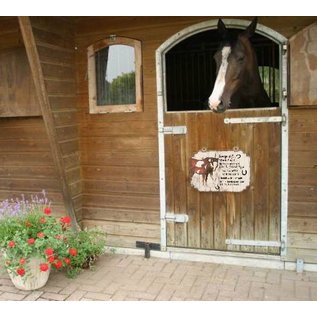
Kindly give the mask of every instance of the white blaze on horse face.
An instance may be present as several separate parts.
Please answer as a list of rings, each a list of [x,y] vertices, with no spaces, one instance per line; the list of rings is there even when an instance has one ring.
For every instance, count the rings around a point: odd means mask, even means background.
[[[217,110],[217,108],[221,101],[220,99],[221,99],[225,85],[225,76],[227,71],[228,65],[228,58],[231,52],[231,47],[229,46],[224,46],[222,50],[222,60],[221,64],[215,83],[212,93],[209,98],[209,107],[214,110]]]

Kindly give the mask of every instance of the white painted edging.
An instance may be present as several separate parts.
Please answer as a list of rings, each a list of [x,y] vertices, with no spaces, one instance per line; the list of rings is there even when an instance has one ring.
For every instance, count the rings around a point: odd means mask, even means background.
[[[296,271],[296,263],[283,261],[279,256],[269,256],[265,255],[241,253],[214,251],[205,251],[199,250],[198,254],[196,250],[190,250],[186,249],[182,250],[169,249],[164,252],[151,250],[151,257],[160,258],[171,260],[177,260],[197,262],[212,263],[228,265],[234,265],[252,267],[274,269]],[[115,247],[109,247],[109,251],[107,253],[144,256],[144,250],[142,249],[123,248]],[[317,264],[304,263],[304,271],[311,272],[317,272]]]

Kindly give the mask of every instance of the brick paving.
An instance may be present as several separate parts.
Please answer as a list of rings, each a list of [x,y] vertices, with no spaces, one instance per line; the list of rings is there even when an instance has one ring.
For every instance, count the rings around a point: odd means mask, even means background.
[[[183,301],[187,300],[202,301],[281,301],[317,301],[317,272],[311,272],[297,273],[293,271],[287,271],[208,263],[182,261],[154,258],[146,259],[140,256],[117,255],[108,255],[101,257],[92,271],[84,271],[76,279],[70,279],[60,272],[52,272],[46,287],[33,291],[20,291],[13,286],[7,274],[0,274],[0,301],[125,301]]]

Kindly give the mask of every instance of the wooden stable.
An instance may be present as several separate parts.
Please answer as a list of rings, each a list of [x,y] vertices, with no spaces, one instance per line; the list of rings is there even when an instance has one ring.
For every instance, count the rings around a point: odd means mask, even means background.
[[[317,84],[317,17],[259,17],[259,23],[279,33],[288,40],[288,136],[287,230],[286,255],[280,256],[280,247],[231,246],[225,243],[226,238],[268,240],[278,240],[281,226],[280,199],[281,168],[278,146],[280,142],[279,123],[269,128],[265,125],[223,126],[223,115],[201,112],[167,114],[165,118],[166,125],[186,125],[189,132],[188,139],[175,135],[166,135],[166,204],[168,211],[176,214],[186,212],[190,220],[187,225],[169,222],[161,219],[161,201],[159,157],[157,71],[156,51],[167,40],[182,30],[196,24],[219,19],[216,17],[0,17],[0,200],[23,194],[36,194],[45,188],[57,214],[67,212],[83,227],[101,226],[108,234],[108,245],[135,250],[137,241],[162,244],[162,233],[166,232],[167,247],[178,248],[187,253],[189,249],[206,254],[206,250],[221,254],[260,255],[291,262],[301,259],[306,263],[317,264],[317,143],[317,96],[315,88]],[[142,112],[90,114],[87,73],[87,48],[112,34],[139,40],[142,45],[143,108]],[[200,141],[208,132],[210,126],[227,136],[225,142],[219,137],[209,138],[204,146],[218,150],[233,148],[240,136],[244,136],[238,147],[246,152],[250,151],[260,162],[258,167],[254,164],[250,188],[242,193],[216,194],[204,193],[199,196],[190,187],[188,180],[187,158],[202,148]],[[270,115],[280,115],[280,108],[270,109]],[[255,138],[247,143],[251,129]],[[167,230],[162,232],[162,222],[166,224]],[[252,17],[238,17],[249,22]],[[237,112],[232,112],[231,117],[238,116]],[[255,188],[251,198],[247,195]],[[174,163],[173,175],[169,172]],[[264,115],[259,110],[255,116]],[[264,196],[259,188],[266,190]]]

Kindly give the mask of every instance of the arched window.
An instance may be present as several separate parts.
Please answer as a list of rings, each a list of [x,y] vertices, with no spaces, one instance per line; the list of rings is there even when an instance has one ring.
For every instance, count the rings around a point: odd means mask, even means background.
[[[127,112],[143,111],[142,92],[142,76],[141,71],[142,67],[141,42],[137,40],[123,37],[110,36],[109,38],[99,41],[88,47],[88,69],[89,91],[89,103],[90,113]]]
[[[159,85],[162,84],[161,89],[163,94],[164,110],[168,112],[173,111],[188,111],[209,110],[208,105],[208,98],[212,92],[216,76],[216,66],[213,57],[221,41],[220,35],[217,30],[217,20],[199,23],[189,27],[179,32],[166,41],[157,51],[157,61],[158,81]],[[281,65],[284,38],[272,30],[258,24],[256,32],[250,40],[256,52],[260,74],[264,87],[270,98],[273,107],[281,107],[282,91],[286,86],[286,80],[282,78],[282,63]],[[235,19],[224,21],[230,32],[240,33],[251,22]]]

